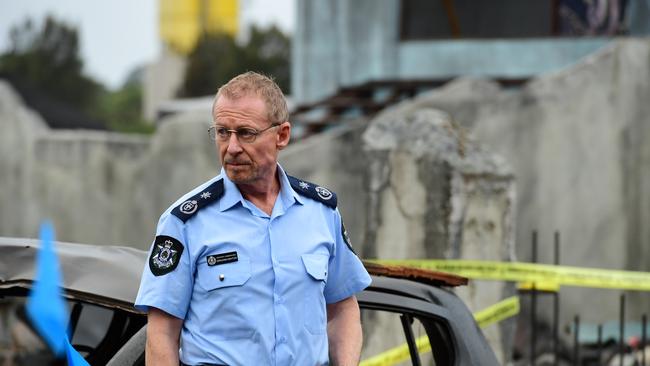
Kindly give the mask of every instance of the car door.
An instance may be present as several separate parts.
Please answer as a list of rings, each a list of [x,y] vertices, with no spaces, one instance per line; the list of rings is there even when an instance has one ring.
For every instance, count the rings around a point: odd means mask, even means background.
[[[457,349],[449,322],[450,312],[443,307],[430,302],[402,295],[367,290],[357,295],[360,306],[364,339],[361,366],[390,365],[457,365]]]

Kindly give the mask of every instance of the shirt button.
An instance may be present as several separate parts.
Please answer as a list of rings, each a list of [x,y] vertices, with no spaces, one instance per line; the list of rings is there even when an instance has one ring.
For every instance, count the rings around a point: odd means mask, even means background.
[[[284,303],[284,299],[281,297],[279,295],[276,299],[276,303],[279,304],[280,304]]]
[[[282,336],[281,338],[280,336],[280,340],[279,338],[280,343],[285,343],[286,341],[286,337]]]
[[[220,274],[219,276],[219,280],[222,281],[224,281],[225,277],[224,274]]]

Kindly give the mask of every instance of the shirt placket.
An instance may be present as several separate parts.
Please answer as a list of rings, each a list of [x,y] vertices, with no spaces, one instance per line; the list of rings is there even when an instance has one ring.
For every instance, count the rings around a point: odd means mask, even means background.
[[[287,275],[282,266],[287,265],[280,262],[282,246],[281,238],[282,232],[279,227],[281,218],[284,213],[282,209],[275,211],[269,221],[268,229],[268,233],[272,265],[274,274],[273,295],[275,330],[274,365],[289,365],[293,364],[294,356],[289,343],[290,326],[289,321],[291,315],[286,305],[285,290],[284,288],[290,279],[284,278]]]

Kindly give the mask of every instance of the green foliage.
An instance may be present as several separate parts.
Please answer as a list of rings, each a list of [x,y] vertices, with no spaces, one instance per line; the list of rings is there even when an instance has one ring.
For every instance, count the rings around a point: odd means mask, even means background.
[[[30,86],[38,89],[60,100],[87,112],[91,110],[103,88],[100,84],[82,74],[83,63],[79,55],[79,41],[77,30],[73,27],[48,16],[41,27],[37,29],[30,19],[10,30],[10,51],[0,56],[0,73],[18,78]]]
[[[119,90],[112,92],[104,92],[98,102],[98,114],[107,121],[109,129],[117,132],[132,133],[144,133],[146,134],[153,133],[155,129],[153,124],[143,119],[141,110],[142,100],[142,88],[140,84],[132,82],[133,83],[127,83]]]
[[[251,31],[250,40],[244,48],[244,58],[247,62],[247,70],[257,71],[273,77],[285,94],[290,93],[290,57],[291,39],[275,26],[265,30],[252,26]]]
[[[32,21],[28,19],[21,24],[12,28],[10,32],[10,51],[0,56],[0,74],[13,80],[47,95],[47,97],[73,107],[82,112],[83,117],[94,120],[99,119],[108,129],[119,132],[138,133],[151,133],[154,129],[153,125],[142,119],[142,87],[140,81],[143,69],[136,69],[129,77],[127,83],[118,91],[108,91],[100,84],[83,74],[83,63],[79,51],[79,37],[75,28],[65,23],[48,16],[40,28],[35,27]],[[78,121],[77,128],[88,125]],[[49,113],[57,113],[50,109]],[[44,119],[49,120],[47,114]]]
[[[203,35],[199,40],[195,48],[189,55],[185,75],[184,81],[178,96],[185,97],[204,96],[214,94],[217,85],[221,85],[226,82],[241,70],[240,62],[242,58],[242,53],[240,48],[236,45],[235,41],[231,36],[224,34],[216,35]]]
[[[215,93],[218,87],[222,85],[235,76],[246,71],[257,71],[273,77],[285,93],[289,93],[290,83],[290,38],[274,26],[268,29],[260,29],[253,26],[250,31],[250,39],[244,44],[239,46],[232,36],[226,34],[204,35],[199,39],[195,48],[189,55],[184,82],[178,94],[182,97],[190,97],[210,95]]]

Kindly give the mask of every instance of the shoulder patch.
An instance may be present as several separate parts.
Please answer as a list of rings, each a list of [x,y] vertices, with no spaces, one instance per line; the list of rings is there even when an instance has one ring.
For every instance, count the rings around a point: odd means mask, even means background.
[[[185,222],[203,208],[208,206],[216,201],[224,195],[224,186],[223,179],[218,180],[195,195],[191,197],[172,210],[171,213],[182,221]]]
[[[287,175],[287,176],[292,187],[296,192],[302,195],[322,203],[327,206],[331,207],[333,209],[337,207],[337,198],[336,194],[325,188],[316,184],[301,180],[297,178]]]
[[[341,220],[341,234],[345,243],[350,251],[352,251],[356,256],[356,253],[353,248],[351,244],[349,236],[345,227],[342,218]]]
[[[152,273],[156,276],[164,275],[173,271],[177,267],[184,249],[184,246],[176,239],[172,237],[163,235],[158,235],[155,240],[149,260],[149,267]]]

